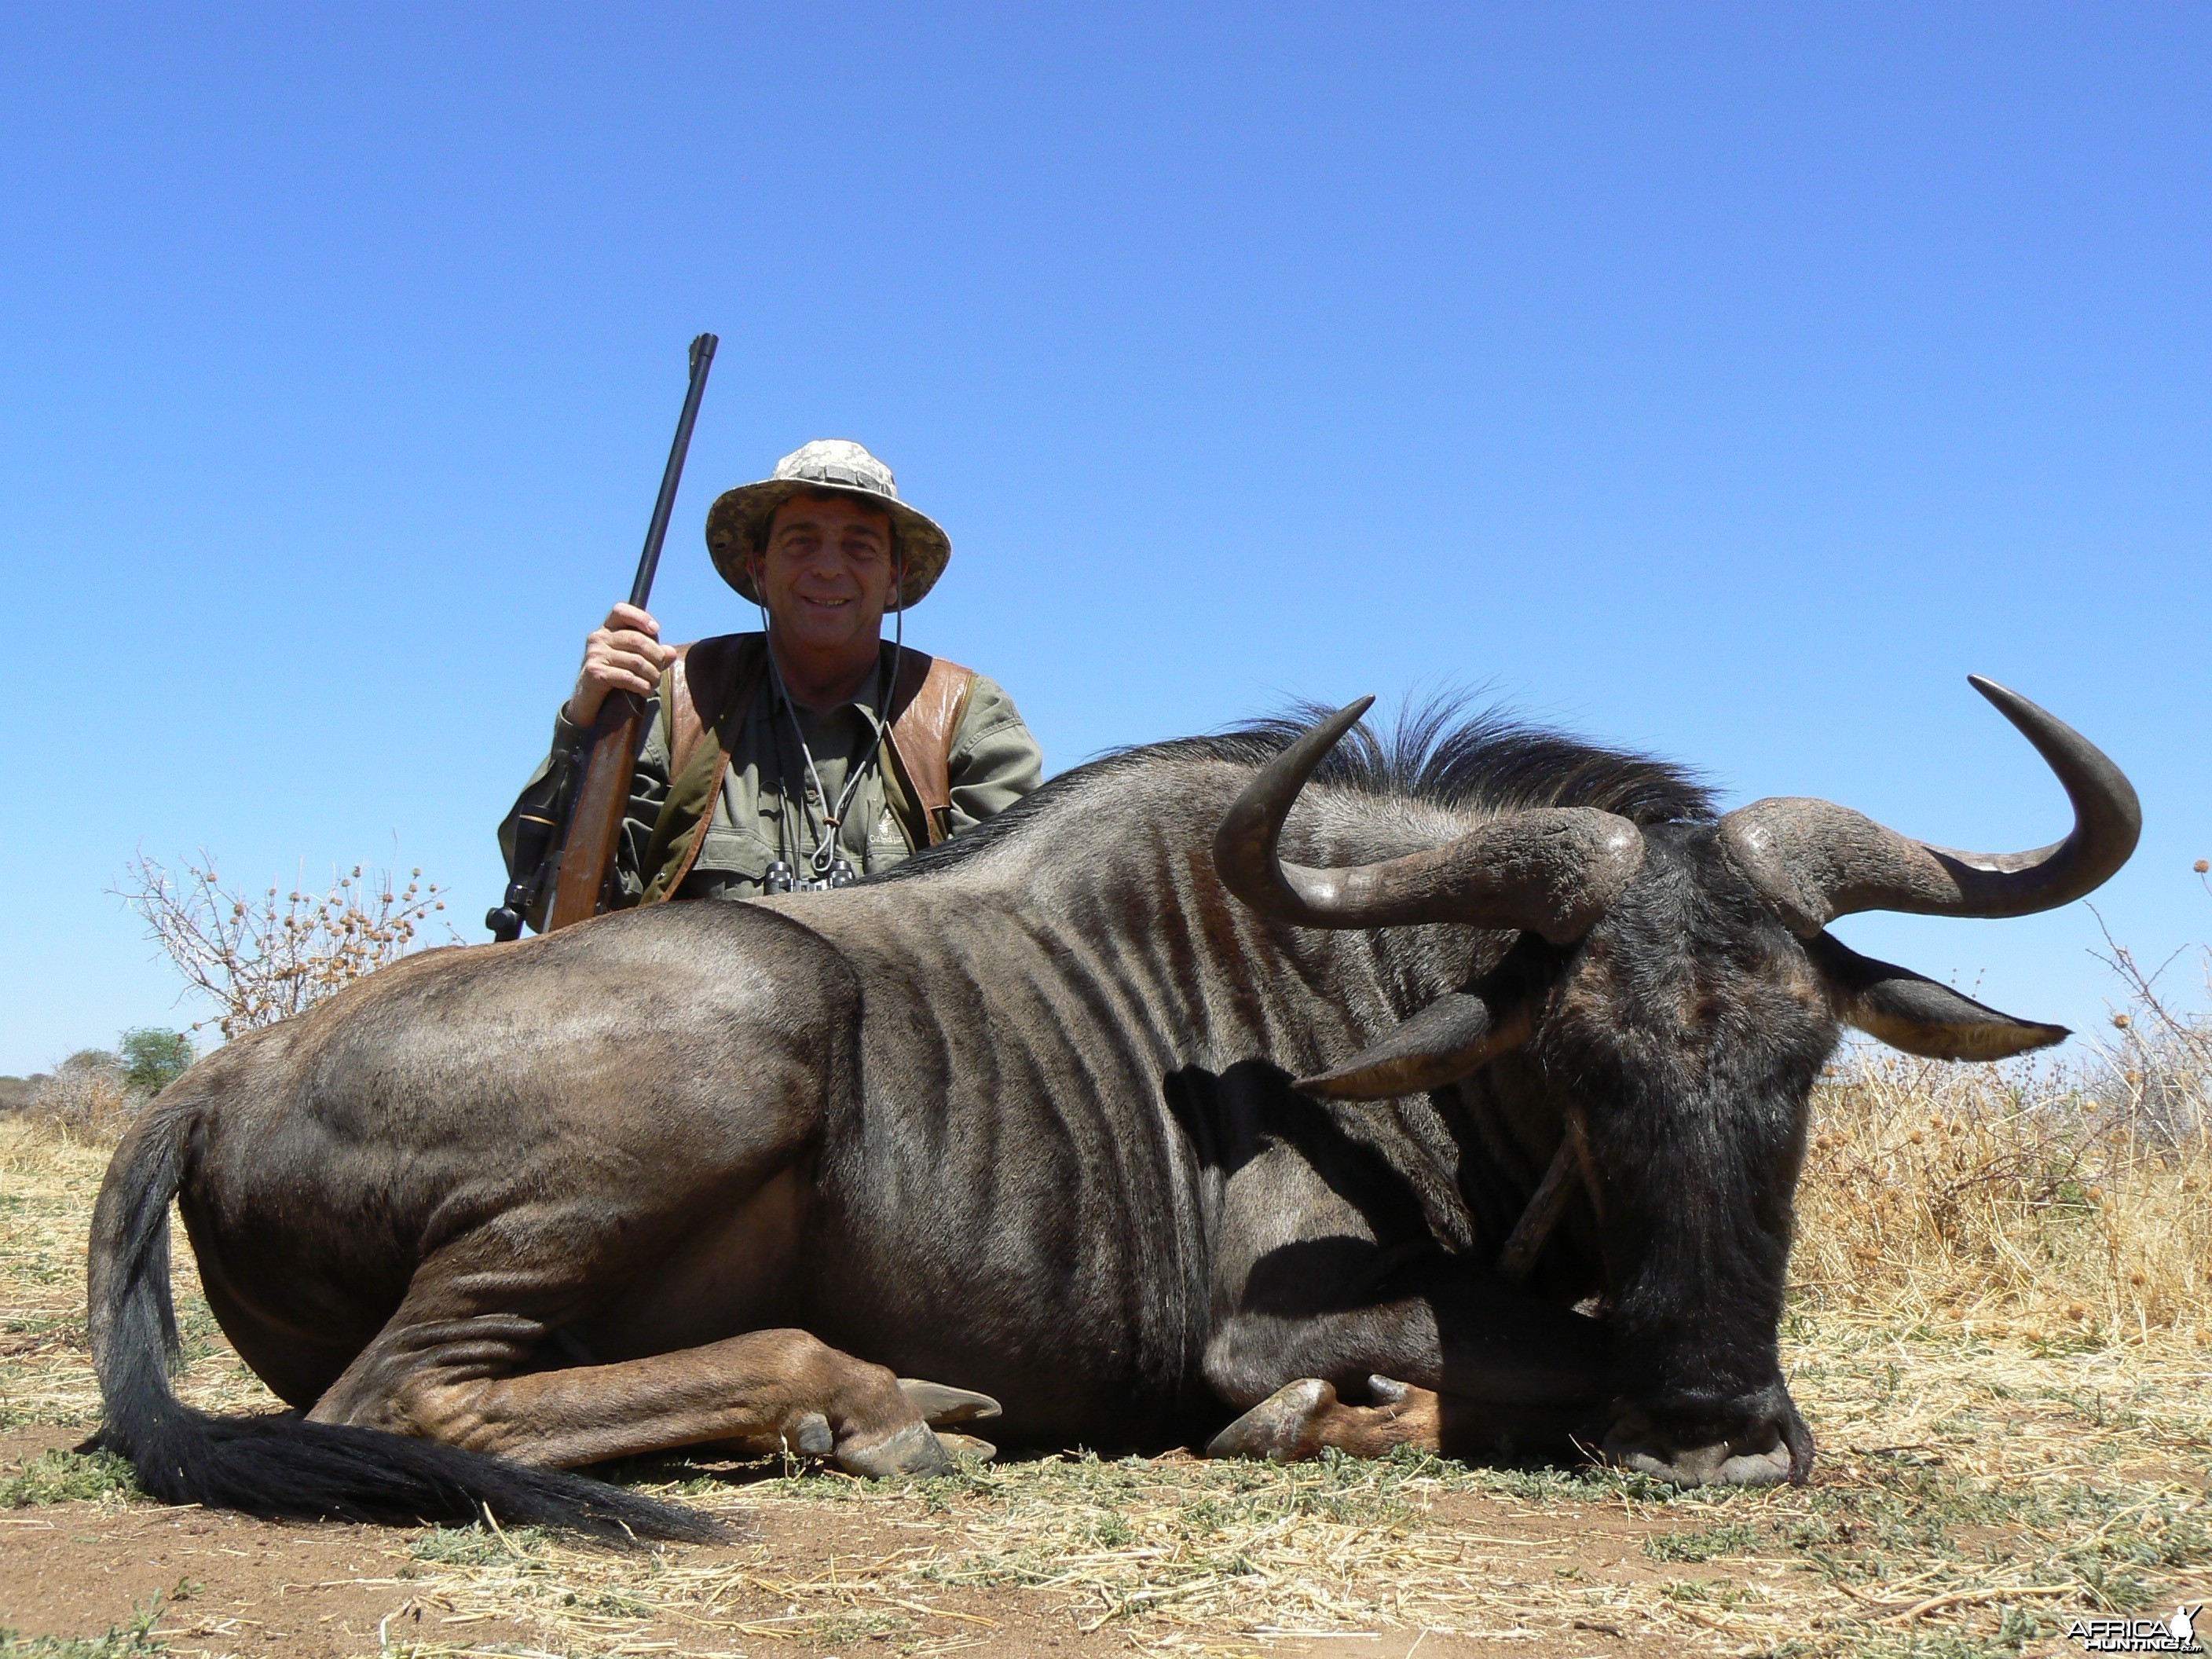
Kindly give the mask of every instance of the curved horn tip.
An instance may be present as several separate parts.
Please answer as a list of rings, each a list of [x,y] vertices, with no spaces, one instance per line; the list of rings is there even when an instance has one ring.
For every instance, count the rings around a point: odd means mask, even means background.
[[[1297,771],[1302,776],[1309,775],[1362,718],[1376,700],[1371,693],[1352,702],[1310,728],[1285,749],[1273,765]]]
[[[1967,677],[1969,685],[2041,750],[2046,738],[2036,735],[2039,731],[2061,741],[2112,768],[2112,763],[2086,738],[2031,699],[1985,676],[1970,673]]]
[[[2102,794],[2127,836],[2127,845],[2112,867],[2114,872],[2130,856],[2140,836],[2142,812],[2138,793],[2117,763],[2082,734],[2029,699],[1984,675],[1968,674],[1969,684],[1989,702],[2028,740],[2059,774],[2070,796],[2075,794],[2075,782],[2066,781],[2069,764]],[[2076,797],[2077,819],[2083,805]]]
[[[1294,779],[1299,787],[1357,723],[1376,700],[1372,693],[1341,708],[1292,742],[1261,775],[1286,781]]]
[[[1322,724],[1322,728],[1332,730],[1340,736],[1358,722],[1376,702],[1376,694],[1365,694],[1340,708]]]
[[[2000,683],[1983,675],[1970,672],[1966,677],[1970,687],[2009,718],[2017,721],[2013,711],[2022,707],[2039,714],[2045,713],[2029,700]]]
[[[1291,807],[1310,777],[1376,700],[1371,694],[1347,704],[1296,738],[1262,767],[1220,819],[1213,843],[1213,866],[1230,892],[1261,912],[1304,922],[1313,919],[1306,902],[1285,876],[1276,854],[1277,842]]]

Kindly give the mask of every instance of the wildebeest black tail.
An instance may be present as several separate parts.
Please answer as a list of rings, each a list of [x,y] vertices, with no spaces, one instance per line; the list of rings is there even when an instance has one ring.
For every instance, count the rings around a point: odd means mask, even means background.
[[[191,1095],[189,1076],[149,1107],[118,1148],[106,1173],[94,1217],[89,1249],[89,1333],[106,1417],[96,1443],[128,1459],[146,1491],[167,1503],[191,1503],[260,1515],[402,1524],[471,1519],[487,1511],[503,1522],[542,1525],[621,1543],[645,1538],[707,1542],[727,1534],[713,1518],[583,1477],[374,1430],[313,1423],[296,1416],[217,1417],[184,1405],[169,1381],[179,1344],[169,1281],[169,1204],[181,1182],[184,1145],[203,1103]]]

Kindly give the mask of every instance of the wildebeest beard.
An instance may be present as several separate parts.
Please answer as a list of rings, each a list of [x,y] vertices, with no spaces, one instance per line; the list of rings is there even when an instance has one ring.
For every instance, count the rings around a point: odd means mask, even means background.
[[[1674,1480],[1803,1479],[1813,1445],[1782,1381],[1776,1345],[1808,1095],[1845,1021],[1918,1053],[1987,1059],[2062,1037],[1854,954],[1820,930],[1833,915],[1877,907],[2006,915],[2064,902],[2106,878],[2133,846],[2133,794],[2108,761],[2039,709],[1987,690],[2053,763],[2077,808],[2075,835],[2033,855],[1943,854],[1820,802],[1762,802],[1723,817],[1677,768],[1499,723],[1417,715],[1389,744],[1350,730],[1359,710],[1133,750],[1070,772],[981,829],[842,892],[624,912],[520,945],[427,954],[208,1059],[161,1097],[118,1151],[94,1225],[93,1333],[114,1443],[164,1497],[291,1513],[428,1515],[480,1502],[520,1518],[680,1533],[690,1522],[425,1442],[550,1467],[683,1446],[805,1451],[871,1474],[944,1468],[944,1432],[1004,1406],[993,1435],[1009,1446],[1155,1449],[1182,1442],[1279,1457],[1413,1443],[1463,1455],[1587,1446]],[[247,1430],[185,1413],[158,1374],[160,1216],[175,1189],[213,1306],[240,1353],[307,1421]],[[1524,1273],[1499,1268],[1566,1146],[1580,1176]]]

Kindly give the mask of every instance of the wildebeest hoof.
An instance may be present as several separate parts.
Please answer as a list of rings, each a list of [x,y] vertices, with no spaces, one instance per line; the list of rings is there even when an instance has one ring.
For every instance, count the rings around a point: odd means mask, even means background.
[[[954,1455],[972,1456],[981,1462],[988,1462],[996,1457],[997,1448],[994,1443],[976,1437],[954,1431],[936,1431],[936,1438],[948,1452]]]
[[[866,1445],[844,1445],[836,1449],[837,1462],[847,1473],[871,1479],[902,1479],[931,1478],[951,1473],[955,1467],[943,1443],[925,1423],[908,1424],[883,1438]]]
[[[1320,1421],[1339,1402],[1334,1387],[1322,1379],[1308,1378],[1293,1381],[1243,1414],[1215,1437],[1206,1446],[1207,1456],[1264,1458],[1277,1461],[1292,1461],[1314,1455],[1321,1446]]]
[[[1665,1415],[1632,1407],[1620,1413],[1606,1434],[1601,1448],[1606,1459],[1617,1466],[1679,1486],[1730,1485],[1758,1487],[1788,1482],[1802,1486],[1808,1480],[1816,1453],[1812,1435],[1783,1385],[1778,1382],[1744,1399],[1736,1408],[1737,1425],[1705,1419],[1668,1426]]]
[[[1779,1444],[1763,1453],[1733,1452],[1728,1442],[1722,1443],[1681,1450],[1664,1458],[1645,1450],[1608,1450],[1608,1455],[1620,1467],[1681,1486],[1723,1485],[1763,1486],[1782,1484],[1791,1477],[1791,1458],[1788,1447]]]
[[[834,1449],[834,1437],[826,1417],[820,1412],[809,1412],[799,1419],[787,1442],[788,1449],[802,1455],[816,1457],[829,1456]]]
[[[999,1417],[1002,1409],[999,1401],[988,1395],[921,1380],[901,1378],[897,1382],[908,1401],[933,1428]]]
[[[1808,1476],[1814,1456],[1812,1437],[1785,1395],[1780,1420],[1751,1426],[1736,1435],[1690,1446],[1680,1446],[1638,1413],[1616,1423],[1601,1444],[1605,1458],[1617,1466],[1681,1486],[1715,1485],[1765,1486],[1788,1481],[1802,1485]]]

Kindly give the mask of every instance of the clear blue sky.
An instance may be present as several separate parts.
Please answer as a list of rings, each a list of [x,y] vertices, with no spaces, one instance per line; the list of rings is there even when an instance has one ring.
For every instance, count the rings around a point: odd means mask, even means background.
[[[0,563],[17,698],[0,735],[0,1071],[26,1071],[132,1024],[192,1017],[109,888],[136,848],[169,860],[204,845],[254,881],[390,854],[452,885],[464,935],[501,889],[491,829],[542,747],[586,629],[628,583],[698,330],[723,337],[655,604],[673,636],[745,625],[700,544],[707,501],[814,435],[866,441],[955,538],[956,560],[909,637],[1000,678],[1060,768],[1108,745],[1211,727],[1303,696],[1478,685],[1543,719],[1694,761],[1729,794],[1823,793],[1933,841],[2009,848],[2057,835],[2064,802],[2031,752],[1965,685],[1969,670],[2008,681],[2102,741],[2137,781],[2148,816],[2142,852],[2099,902],[2146,957],[2212,935],[2190,860],[2212,852],[2207,596],[2212,596],[2212,13],[2201,7],[1854,6],[9,9],[0,21]],[[1843,935],[2032,1017],[2100,1022],[2107,986],[2081,907],[2027,922],[1856,918]]]

